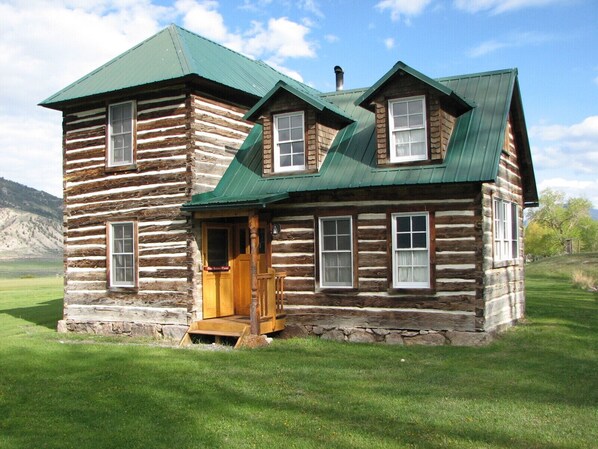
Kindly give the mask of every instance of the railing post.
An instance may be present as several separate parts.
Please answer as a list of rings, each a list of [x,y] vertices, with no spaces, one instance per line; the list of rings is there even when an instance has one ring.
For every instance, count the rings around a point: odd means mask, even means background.
[[[258,306],[258,288],[257,269],[259,261],[259,256],[258,252],[259,248],[258,234],[259,222],[259,216],[254,212],[249,218],[248,222],[250,234],[250,264],[251,286],[250,320],[250,331],[252,335],[259,335],[260,331],[260,320]]]

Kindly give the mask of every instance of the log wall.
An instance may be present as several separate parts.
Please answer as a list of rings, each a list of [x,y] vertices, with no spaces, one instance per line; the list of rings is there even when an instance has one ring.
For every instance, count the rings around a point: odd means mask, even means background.
[[[165,326],[185,326],[201,309],[201,284],[198,273],[198,235],[189,218],[179,210],[181,205],[190,199],[192,194],[213,189],[253,125],[241,120],[245,110],[206,98],[181,85],[117,99],[113,102],[132,100],[136,101],[136,132],[135,165],[125,168],[106,167],[107,101],[73,107],[63,114],[65,300],[64,318],[69,330],[103,333],[108,332],[126,333],[130,326],[105,325],[100,323],[135,323],[160,335],[166,336]],[[133,221],[137,228],[138,285],[134,288],[111,288],[108,282],[107,242],[106,227],[110,221]]]
[[[484,330],[489,331],[499,330],[516,322],[524,316],[525,312],[523,231],[523,193],[518,158],[518,153],[512,131],[511,118],[505,131],[505,142],[503,151],[501,155],[498,178],[496,183],[485,183],[482,188],[483,198],[484,284]],[[519,255],[517,260],[494,262],[493,198],[496,197],[519,204]]]
[[[478,318],[484,311],[481,283],[482,279],[482,263],[480,257],[482,250],[482,215],[480,195],[475,186],[457,186],[381,189],[348,193],[326,193],[294,199],[292,204],[276,206],[272,212],[272,220],[281,225],[281,233],[272,241],[272,261],[274,269],[288,273],[285,280],[286,306],[290,323],[331,328],[351,326],[369,328],[458,331],[470,332],[482,330]],[[391,237],[390,233],[391,213],[429,211],[432,237],[432,288],[421,290],[397,290],[392,287]],[[319,289],[317,224],[319,215],[353,215],[355,247],[355,284],[353,289]]]

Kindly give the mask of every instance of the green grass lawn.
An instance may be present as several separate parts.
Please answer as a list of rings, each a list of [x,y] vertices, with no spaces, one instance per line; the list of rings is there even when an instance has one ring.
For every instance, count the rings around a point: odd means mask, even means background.
[[[61,314],[62,281],[55,279],[0,280],[0,448],[311,448],[598,448],[598,296],[573,289],[564,276],[547,277],[532,270],[528,280],[528,320],[491,345],[483,348],[444,347],[404,347],[339,343],[312,339],[277,341],[263,350],[213,351],[115,343],[114,339],[72,337],[56,334],[53,329]]]

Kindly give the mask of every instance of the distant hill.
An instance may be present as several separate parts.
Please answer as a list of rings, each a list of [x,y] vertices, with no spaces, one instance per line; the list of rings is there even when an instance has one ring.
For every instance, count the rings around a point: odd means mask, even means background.
[[[590,213],[593,219],[598,220],[598,209],[592,209],[591,208]]]
[[[45,258],[56,258],[61,257],[63,245],[62,216],[62,200],[48,193],[31,188],[15,182],[0,178],[0,259]]]
[[[0,208],[9,208],[31,213],[45,217],[60,220],[62,223],[62,199],[54,196],[50,194],[0,177]]]

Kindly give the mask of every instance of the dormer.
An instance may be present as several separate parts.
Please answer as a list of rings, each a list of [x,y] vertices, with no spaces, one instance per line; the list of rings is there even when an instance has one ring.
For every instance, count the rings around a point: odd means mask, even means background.
[[[375,115],[376,128],[377,162],[378,166],[391,166],[401,164],[422,164],[444,160],[449,142],[457,117],[472,109],[473,105],[441,83],[426,76],[403,63],[399,62],[357,100],[356,104],[372,111]]]
[[[268,176],[313,173],[318,171],[338,131],[353,120],[333,104],[323,99],[316,94],[290,85],[280,80],[245,116],[246,120],[261,124],[263,128],[263,155],[262,176]]]

